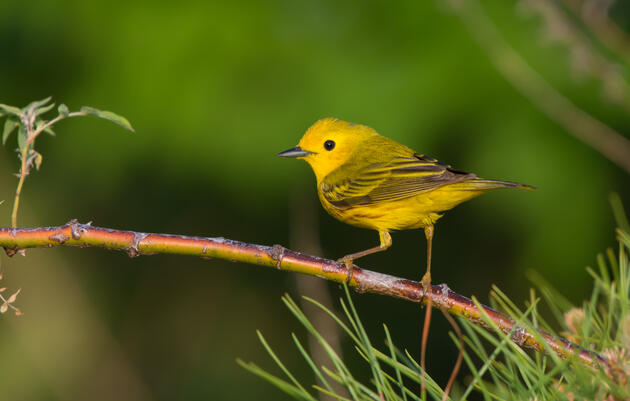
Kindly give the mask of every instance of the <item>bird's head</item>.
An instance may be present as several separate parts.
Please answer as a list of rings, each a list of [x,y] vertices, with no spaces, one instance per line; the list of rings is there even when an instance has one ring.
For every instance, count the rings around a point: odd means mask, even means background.
[[[361,143],[371,137],[379,135],[372,128],[362,125],[350,123],[334,118],[326,118],[316,122],[306,132],[296,147],[289,149],[278,154],[278,156],[304,159],[310,164],[319,182],[332,171],[344,164]]]

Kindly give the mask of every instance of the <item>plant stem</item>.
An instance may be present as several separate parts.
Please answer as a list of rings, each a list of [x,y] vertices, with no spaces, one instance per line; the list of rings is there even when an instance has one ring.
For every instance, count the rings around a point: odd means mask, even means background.
[[[21,164],[18,184],[16,190],[13,206],[11,217],[12,227],[15,228],[17,227],[17,216],[22,188],[27,174],[27,166],[28,152],[29,146],[25,146],[25,147],[21,154]]]
[[[35,139],[45,130],[64,118],[80,116],[86,115],[86,113],[80,111],[69,113],[65,115],[61,114],[54,118],[34,130],[33,123],[34,119],[32,116],[32,110],[28,110],[25,115],[22,116],[22,123],[26,125],[27,133],[27,139],[21,152],[21,165],[19,175],[19,180],[15,195],[11,218],[12,227],[17,228],[17,214],[19,207],[21,191],[26,177],[28,174],[29,167],[28,165],[29,151],[33,146]]]
[[[87,115],[86,113],[79,111],[75,112],[71,112],[66,115],[59,115],[53,119],[43,124],[36,130],[31,134],[29,134],[26,144],[29,145],[46,129],[53,126],[56,123],[63,119],[70,117],[83,116]]]
[[[339,283],[346,283],[348,272],[345,265],[334,261],[289,250],[279,245],[267,246],[252,244],[221,238],[210,238],[163,234],[154,234],[95,227],[72,220],[63,226],[28,228],[0,228],[0,244],[11,257],[24,248],[64,246],[93,247],[124,251],[131,257],[161,253],[187,255],[237,261],[315,276]],[[481,305],[478,309],[474,301],[452,291],[444,284],[431,286],[429,291],[425,292],[422,283],[355,267],[349,285],[359,292],[370,292],[431,305],[490,329],[484,319],[489,319],[496,328],[509,335],[514,343],[541,352],[550,349],[563,358],[576,357],[587,365],[609,369],[609,364],[603,357],[568,341],[540,330],[534,336],[510,318],[489,307]]]

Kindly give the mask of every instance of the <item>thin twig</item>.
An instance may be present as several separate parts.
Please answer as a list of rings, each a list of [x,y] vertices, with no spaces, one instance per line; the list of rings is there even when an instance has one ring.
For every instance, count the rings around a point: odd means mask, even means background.
[[[451,325],[456,333],[459,341],[459,351],[458,356],[450,377],[444,390],[442,401],[446,401],[453,385],[458,372],[461,366],[463,359],[464,344],[462,331],[452,316],[447,313],[442,308],[441,310],[447,320]]]
[[[486,14],[481,5],[473,0],[449,0],[450,7],[459,15],[475,38],[488,55],[495,67],[509,83],[552,120],[563,127],[566,131],[599,152],[608,159],[630,174],[630,141],[610,127],[578,107],[553,87],[539,74],[506,42],[493,22]]]
[[[29,135],[28,139],[26,143],[28,145],[32,143],[36,138],[38,136],[48,128],[52,127],[56,123],[61,120],[70,117],[82,116],[86,116],[89,114],[81,111],[72,112],[64,115],[59,115],[53,119],[43,124],[34,131],[32,135]]]
[[[565,4],[561,4],[557,1],[541,0],[521,0],[520,7],[523,12],[530,15],[538,13],[544,22],[544,37],[547,42],[558,43],[567,48],[571,66],[581,75],[589,74],[601,81],[603,92],[607,100],[614,102],[625,108],[626,111],[630,111],[630,87],[624,75],[623,67],[618,63],[620,57],[615,57],[601,47],[608,45],[596,32],[589,29],[589,25],[579,21],[580,17],[586,18],[590,21],[607,19],[605,7],[603,8],[602,0],[586,1],[592,4],[587,6],[586,2],[579,4],[574,0],[563,0]]]
[[[28,167],[27,163],[28,155],[28,151],[29,147],[27,145],[21,153],[21,165],[19,175],[19,179],[14,199],[11,217],[12,227],[17,227],[17,212],[18,212],[22,189],[25,179],[28,174]]]
[[[7,255],[12,256],[24,248],[49,248],[57,246],[100,247],[106,249],[124,251],[131,257],[161,253],[187,255],[243,262],[276,269],[311,275],[339,283],[346,283],[348,272],[344,264],[335,261],[296,252],[278,245],[266,246],[246,243],[222,238],[211,238],[164,234],[155,234],[95,227],[72,220],[63,226],[28,228],[0,228],[0,247],[4,247]],[[359,292],[369,292],[427,304],[431,301],[431,305],[485,327],[489,326],[483,321],[486,315],[498,329],[507,334],[513,333],[511,339],[516,344],[542,352],[547,348],[537,338],[542,338],[547,347],[563,358],[575,356],[588,365],[609,368],[607,361],[601,356],[568,341],[539,330],[536,336],[521,327],[517,327],[514,320],[487,306],[478,309],[472,300],[454,292],[445,284],[431,286],[431,290],[425,294],[422,283],[355,267],[349,285]]]
[[[572,10],[574,14],[582,20],[590,30],[591,33],[597,38],[599,42],[615,53],[616,56],[624,59],[626,64],[630,65],[630,36],[613,21],[608,14],[609,9],[613,2],[589,1],[585,1],[580,4],[574,1],[562,0],[563,5]]]
[[[422,333],[421,342],[421,347],[420,364],[422,372],[421,373],[421,396],[424,401],[426,398],[426,385],[425,381],[426,369],[426,349],[431,320],[432,308],[432,298],[428,296],[427,307],[425,312],[425,316]]]

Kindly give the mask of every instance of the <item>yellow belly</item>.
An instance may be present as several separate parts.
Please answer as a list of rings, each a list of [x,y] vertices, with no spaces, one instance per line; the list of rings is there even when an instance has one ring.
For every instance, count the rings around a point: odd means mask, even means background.
[[[363,205],[358,205],[345,209],[337,209],[320,196],[321,203],[328,213],[341,221],[351,225],[382,231],[414,229],[433,225],[442,215],[441,213],[454,207],[460,203],[482,194],[487,191],[463,190],[448,185],[430,192],[399,200]]]

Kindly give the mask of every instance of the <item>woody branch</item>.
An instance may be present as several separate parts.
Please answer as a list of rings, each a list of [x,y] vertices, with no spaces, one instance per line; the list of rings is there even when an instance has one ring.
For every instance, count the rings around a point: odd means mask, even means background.
[[[96,227],[73,220],[62,226],[30,228],[0,228],[0,245],[10,257],[27,248],[48,248],[58,246],[98,247],[126,252],[130,257],[163,253],[187,255],[242,262],[315,276],[343,284],[347,279],[347,271],[344,265],[338,262],[289,250],[279,245],[265,246],[240,242],[219,237],[214,238],[135,232]],[[607,369],[608,365],[604,358],[562,338],[540,331],[535,335],[517,325],[515,321],[491,308],[481,305],[482,310],[470,299],[452,291],[445,284],[432,286],[430,293],[424,293],[422,283],[355,267],[349,285],[360,292],[371,292],[426,304],[431,298],[431,305],[485,327],[489,327],[487,320],[506,334],[510,335],[513,342],[523,347],[531,348],[543,353],[549,348],[564,359],[575,353],[585,364],[594,366],[600,364]]]

